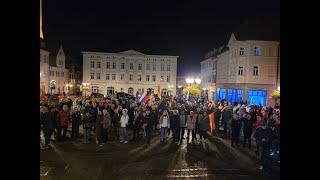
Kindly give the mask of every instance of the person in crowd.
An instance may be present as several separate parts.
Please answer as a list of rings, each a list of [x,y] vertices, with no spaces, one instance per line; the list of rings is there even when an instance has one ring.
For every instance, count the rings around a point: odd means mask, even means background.
[[[192,138],[191,142],[193,142],[195,139],[196,133],[195,135],[195,130],[196,116],[195,116],[193,111],[190,111],[190,115],[187,116],[187,130],[188,128],[187,135],[187,141],[189,144],[190,134],[191,133]]]
[[[160,118],[159,122],[160,128],[160,140],[161,144],[162,142],[166,142],[166,137],[168,129],[169,127],[170,129],[170,120],[167,110],[165,110],[164,109],[163,114]]]
[[[140,137],[140,129],[142,128],[143,122],[143,117],[142,112],[138,110],[136,113],[135,118],[133,125],[133,135],[134,137],[132,138],[136,139],[139,139]]]
[[[120,113],[120,109],[122,109],[121,107],[119,109],[119,107],[113,112],[115,112],[113,118],[114,130],[114,134],[116,138],[120,139],[120,126],[121,128],[120,122],[122,111],[122,110],[121,111],[121,115]]]
[[[143,128],[145,133],[146,139],[146,144],[145,144],[146,146],[150,145],[152,136],[153,136],[153,128],[155,120],[154,122],[153,117],[152,115],[151,117],[150,110],[148,109],[146,109],[146,112],[143,123]]]
[[[186,128],[187,116],[185,115],[185,111],[182,109],[180,112],[180,118],[179,116],[180,122],[180,127],[179,125],[180,129],[180,136],[181,142],[184,138],[185,140],[184,136]]]
[[[199,142],[202,137],[201,138],[201,134],[199,128],[199,123],[203,118],[203,113],[201,109],[202,108],[197,107],[199,108],[196,108],[196,114],[195,112],[196,119],[195,128],[196,138],[195,136],[196,140],[198,140],[197,137],[197,133],[199,136]]]
[[[103,121],[103,116],[102,111],[98,110],[97,113],[95,124],[96,128],[95,127],[96,131],[96,144],[100,144],[101,146],[102,142],[102,137]]]
[[[254,136],[257,140],[257,145],[259,145],[260,149],[259,148],[260,165],[259,170],[263,170],[266,166],[267,164],[267,160],[269,156],[270,143],[269,143],[271,135],[271,129],[268,127],[267,126],[265,121],[262,121],[262,125],[259,127],[257,129],[254,135]]]
[[[246,146],[246,142],[248,142],[248,147],[250,150],[251,146],[251,138],[252,134],[253,126],[255,122],[255,118],[257,117],[253,116],[253,110],[252,108],[248,108],[249,112],[245,112],[245,115],[242,120],[243,126],[243,132],[244,136],[243,145],[244,149]]]
[[[170,120],[170,128],[172,128],[173,137],[173,141],[171,142],[178,144],[180,140],[179,137],[180,132],[179,134],[180,123],[179,112],[178,110],[173,110],[173,114],[171,119]]]
[[[206,110],[205,112],[204,110],[203,114],[203,118],[199,121],[199,127],[200,139],[200,143],[201,141],[203,142],[207,142],[208,137],[208,133],[210,130],[210,126],[209,115]]]
[[[74,107],[74,112],[72,114],[72,127],[71,138],[74,140],[79,137],[79,128],[81,121],[81,114],[78,108],[79,107]]]
[[[232,133],[231,144],[233,148],[235,144],[239,149],[239,142],[238,144],[239,139],[241,124],[239,109],[239,105],[240,106],[239,104],[235,110],[234,108],[234,111],[231,125],[232,131]]]
[[[102,137],[102,145],[103,145],[107,143],[109,139],[109,132],[111,128],[111,117],[109,111],[106,109],[104,109],[103,112],[103,122]]]
[[[83,132],[84,130],[83,135],[84,138],[83,143],[86,144],[90,142],[90,136],[93,124],[92,118],[89,116],[91,116],[89,112],[86,112],[85,116],[83,118]]]
[[[68,127],[70,120],[70,114],[67,105],[63,105],[62,109],[59,113],[57,117],[57,126],[58,130],[57,135],[57,140],[60,141],[65,141],[66,139],[66,135]]]
[[[159,121],[158,122],[159,118],[159,112],[157,104],[154,104],[152,107],[152,113],[154,117],[155,123],[154,124],[154,128],[155,132],[158,132],[158,128],[157,128]]]
[[[232,107],[228,105],[228,103],[229,102],[225,101],[222,109],[221,110],[221,114],[222,124],[224,124],[224,137],[226,138],[230,138],[231,136],[231,130],[230,126],[231,128],[232,116]]]
[[[256,130],[260,127],[262,126],[265,121],[263,121],[263,119],[262,114],[258,114],[257,116],[257,120],[255,124],[254,125],[254,129],[253,127],[254,131],[253,135],[254,133],[255,135]],[[256,151],[255,151],[258,156],[260,150],[260,146],[258,142],[258,139],[255,138],[256,142]]]
[[[133,127],[133,122],[135,118],[134,114],[134,110],[135,108],[133,103],[132,103],[129,105],[128,112],[129,119],[128,124],[128,129],[131,129],[132,131]]]
[[[122,115],[120,119],[120,142],[122,142],[126,144],[127,142],[128,144],[128,138],[127,127],[129,120],[128,111],[127,109],[123,109],[122,111]]]
[[[52,123],[50,122],[49,115],[49,110],[47,106],[44,106],[40,112],[41,112],[40,119],[43,131],[45,142],[45,146],[43,147],[48,148],[49,148],[50,140],[52,129]]]

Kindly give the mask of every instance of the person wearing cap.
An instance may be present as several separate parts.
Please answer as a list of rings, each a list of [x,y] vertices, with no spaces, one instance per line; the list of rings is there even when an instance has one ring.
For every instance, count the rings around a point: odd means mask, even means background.
[[[128,139],[127,128],[126,130],[129,120],[128,111],[127,109],[123,109],[122,111],[122,115],[120,119],[120,142],[122,142],[126,144],[127,142],[128,144]]]
[[[79,107],[75,107],[73,112],[72,115],[72,130],[71,137],[73,140],[79,137],[79,128],[81,120],[81,114],[78,108]]]

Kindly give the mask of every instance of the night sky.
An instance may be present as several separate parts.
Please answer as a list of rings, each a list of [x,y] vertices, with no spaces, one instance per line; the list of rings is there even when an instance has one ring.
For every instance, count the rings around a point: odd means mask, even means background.
[[[60,43],[62,43],[66,54],[82,64],[82,56],[80,52],[84,50],[89,51],[116,52],[134,49],[146,54],[165,55],[174,55],[179,56],[178,61],[178,75],[187,75],[200,72],[200,64],[199,62],[203,60],[205,53],[214,48],[226,43],[234,29],[246,22],[250,23],[252,19],[266,18],[271,17],[278,19],[280,18],[280,0],[230,1],[225,0],[219,1],[204,1],[198,0],[193,3],[187,3],[184,1],[155,1],[142,1],[134,0],[128,1],[86,0],[43,0],[43,29],[48,49],[57,52]]]

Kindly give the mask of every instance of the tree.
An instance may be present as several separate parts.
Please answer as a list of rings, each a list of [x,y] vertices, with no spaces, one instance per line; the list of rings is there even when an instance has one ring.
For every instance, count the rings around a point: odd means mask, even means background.
[[[190,93],[191,94],[198,96],[200,96],[201,92],[199,87],[195,85],[188,85],[190,86],[186,86],[183,90],[183,93],[186,94]]]
[[[280,91],[276,90],[274,90],[270,95],[271,98],[276,99],[280,98]]]

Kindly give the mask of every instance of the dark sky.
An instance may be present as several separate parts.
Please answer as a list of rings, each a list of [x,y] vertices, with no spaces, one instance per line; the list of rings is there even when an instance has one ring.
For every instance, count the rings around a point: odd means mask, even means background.
[[[280,0],[274,0],[236,1],[218,0],[204,1],[198,0],[193,3],[187,3],[183,1],[145,1],[131,0],[123,1],[91,0],[44,0],[43,14],[44,22],[43,28],[48,48],[57,51],[59,45],[62,41],[66,53],[80,62],[82,62],[82,57],[80,52],[83,50],[93,51],[114,52],[122,51],[130,49],[134,49],[146,54],[173,55],[179,56],[178,63],[178,75],[182,75],[200,72],[200,62],[203,58],[205,53],[210,50],[225,43],[234,29],[239,26],[247,20],[256,19],[260,17],[268,17],[270,13],[273,17],[280,18]]]

